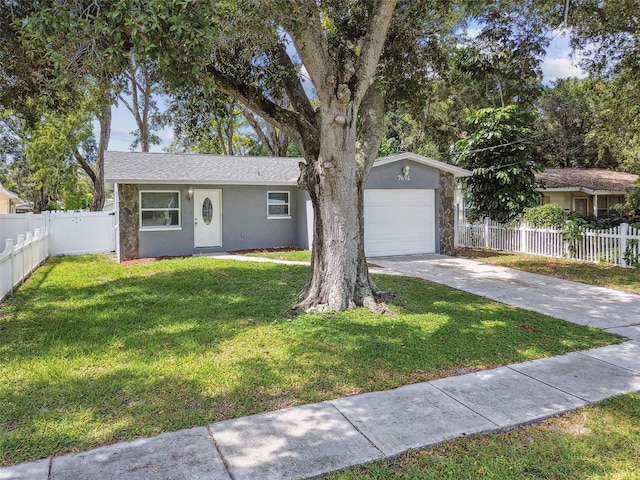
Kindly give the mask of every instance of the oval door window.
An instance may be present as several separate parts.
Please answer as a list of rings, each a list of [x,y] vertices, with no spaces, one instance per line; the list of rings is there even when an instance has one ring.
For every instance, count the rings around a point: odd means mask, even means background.
[[[203,203],[202,208],[202,218],[206,225],[208,225],[211,223],[213,215],[213,206],[211,200],[208,198],[206,198]]]

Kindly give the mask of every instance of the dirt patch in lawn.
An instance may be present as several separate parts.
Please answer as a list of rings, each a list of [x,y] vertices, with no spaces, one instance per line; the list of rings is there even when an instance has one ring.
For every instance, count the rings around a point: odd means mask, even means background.
[[[157,261],[174,259],[183,258],[189,258],[189,255],[185,255],[181,256],[170,256],[150,257],[146,257],[133,259],[120,262],[121,265],[129,266],[131,265],[144,264],[153,262]]]
[[[276,247],[264,248],[248,249],[242,250],[228,251],[227,253],[231,255],[244,255],[249,253],[260,252],[279,252],[298,251],[302,251],[303,249],[296,247],[291,246],[289,247]]]

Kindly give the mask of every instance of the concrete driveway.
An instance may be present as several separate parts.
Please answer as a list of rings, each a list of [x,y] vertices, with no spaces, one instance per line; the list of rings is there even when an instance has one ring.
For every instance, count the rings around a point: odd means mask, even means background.
[[[640,296],[605,288],[588,285],[502,267],[489,265],[463,258],[438,255],[413,255],[409,256],[382,257],[371,260],[382,268],[371,270],[381,273],[400,275],[420,278],[479,295],[506,304],[534,311],[582,325],[592,326],[633,339],[640,340]]]

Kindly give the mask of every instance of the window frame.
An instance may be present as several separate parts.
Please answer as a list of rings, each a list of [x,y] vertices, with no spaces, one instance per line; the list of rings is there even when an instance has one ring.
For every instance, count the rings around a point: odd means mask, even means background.
[[[267,219],[291,219],[291,191],[267,191]],[[287,200],[285,204],[287,212],[286,214],[271,214],[269,207],[273,205],[280,206],[284,204],[280,203],[270,203],[270,194],[287,194]]]
[[[139,231],[159,231],[182,230],[182,217],[181,212],[182,192],[179,190],[139,190]],[[170,208],[142,208],[142,196],[146,193],[154,194],[159,193],[164,193],[177,194],[178,202],[178,206]],[[143,212],[147,212],[150,211],[177,211],[178,215],[178,225],[159,225],[143,226]]]

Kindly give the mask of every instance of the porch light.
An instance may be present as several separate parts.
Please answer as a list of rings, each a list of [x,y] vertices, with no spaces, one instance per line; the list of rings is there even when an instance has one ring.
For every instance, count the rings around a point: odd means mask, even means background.
[[[187,192],[187,196],[189,200],[192,200],[194,193],[193,187],[191,186],[189,186]]]

